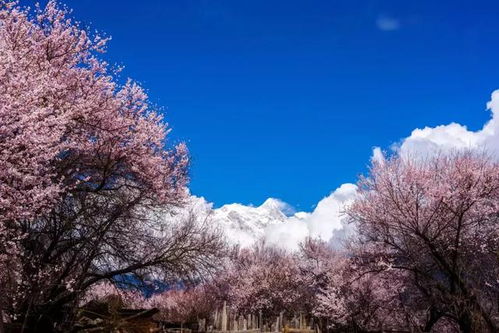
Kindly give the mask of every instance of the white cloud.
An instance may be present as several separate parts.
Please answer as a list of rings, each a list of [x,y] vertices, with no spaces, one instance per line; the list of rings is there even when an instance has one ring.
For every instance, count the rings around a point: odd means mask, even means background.
[[[487,104],[487,109],[491,111],[492,115],[491,119],[479,131],[469,131],[465,125],[454,123],[432,127],[428,127],[413,130],[410,136],[402,140],[402,142],[393,148],[402,156],[411,157],[423,157],[430,156],[438,152],[445,152],[466,149],[480,149],[499,157],[499,90],[495,90],[491,95],[491,99]]]
[[[384,161],[385,158],[381,148],[379,147],[374,147],[371,159],[372,162],[380,162]]]
[[[384,16],[379,16],[376,21],[376,25],[380,31],[394,31],[399,29],[400,28],[400,24],[399,20],[392,17]]]
[[[269,225],[265,230],[265,238],[268,243],[282,246],[289,249],[296,249],[300,243],[308,237],[319,238],[325,241],[332,239],[335,233],[344,229],[346,224],[344,213],[345,207],[354,199],[357,189],[356,185],[347,183],[342,185],[328,196],[319,201],[314,211],[310,213],[301,212],[290,218],[284,223]]]

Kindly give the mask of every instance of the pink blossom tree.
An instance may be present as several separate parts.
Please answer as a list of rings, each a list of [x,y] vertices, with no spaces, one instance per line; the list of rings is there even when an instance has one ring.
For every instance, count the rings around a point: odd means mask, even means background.
[[[216,299],[209,289],[209,284],[202,284],[195,286],[191,286],[185,289],[172,289],[152,296],[147,302],[148,307],[156,308],[160,310],[158,318],[164,321],[183,324],[190,323],[196,323],[200,319],[209,319],[218,304]]]
[[[165,144],[169,130],[159,114],[152,109],[143,90],[129,79],[125,85],[118,84],[114,74],[97,55],[104,50],[108,38],[93,37],[52,0],[44,9],[36,7],[34,11],[19,7],[15,1],[1,1],[0,6],[0,264],[0,280],[11,282],[2,286],[0,308],[10,319],[41,327],[47,331],[65,328],[67,308],[74,307],[81,295],[94,284],[121,274],[132,273],[141,276],[152,275],[166,279],[180,279],[213,267],[224,246],[219,235],[191,216],[182,221],[166,218],[171,207],[181,205],[186,195],[188,156],[185,145],[181,143],[171,148]]]
[[[383,273],[396,272],[396,276],[404,276],[403,285],[411,291],[409,300],[414,304],[413,312],[427,308],[427,319],[420,329],[428,332],[439,320],[456,323],[463,332],[491,331],[495,333],[498,329],[499,283],[497,279],[499,235],[499,165],[486,157],[472,153],[458,153],[418,161],[394,157],[386,160],[374,162],[369,177],[361,178],[359,198],[347,211],[359,231],[360,251],[356,257],[360,272]]]
[[[344,266],[345,258],[345,254],[332,249],[327,243],[321,240],[308,238],[300,245],[300,249],[295,255],[299,271],[299,278],[303,287],[301,291],[303,295],[302,299],[303,309],[307,314],[311,314],[315,317],[316,321],[322,330],[326,330],[329,328],[327,324],[332,313],[327,311],[318,311],[318,308],[325,303],[323,295],[328,287],[332,288],[340,286],[338,278]]]
[[[334,331],[349,331],[376,332],[385,330],[390,331],[411,331],[420,326],[421,312],[410,303],[416,296],[406,283],[406,277],[403,271],[393,271],[384,269],[377,271],[367,271],[357,266],[356,261],[351,258],[344,258],[335,269],[328,272],[327,284],[318,291],[316,305],[313,311],[318,318],[325,318],[328,328]]]
[[[389,272],[366,273],[357,267],[355,252],[351,249],[339,251],[333,249],[325,242],[308,238],[302,245],[297,257],[298,264],[303,285],[307,287],[308,301],[307,313],[312,313],[322,330],[340,331],[344,330],[365,331],[374,331],[391,328],[398,329],[405,328],[409,318],[400,299],[405,290],[401,287],[402,279],[393,275]]]
[[[222,272],[212,283],[217,297],[222,301],[226,301],[235,312],[244,315],[251,314],[256,315],[261,312],[264,320],[269,319],[273,321],[282,312],[293,314],[303,308],[303,285],[300,278],[300,273],[295,258],[283,250],[273,247],[268,247],[263,244],[259,244],[251,249],[242,249],[233,255],[226,270]]]

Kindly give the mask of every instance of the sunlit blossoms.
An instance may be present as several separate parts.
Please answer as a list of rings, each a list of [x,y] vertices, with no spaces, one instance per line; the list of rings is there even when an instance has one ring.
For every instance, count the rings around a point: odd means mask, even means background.
[[[357,262],[368,271],[384,271],[405,274],[405,284],[413,290],[409,294],[416,308],[428,309],[425,327],[429,328],[441,319],[455,321],[464,332],[497,331],[499,284],[498,278],[499,260],[499,165],[485,156],[469,152],[438,156],[424,161],[414,161],[397,157],[375,162],[368,177],[359,181],[360,197],[350,208],[349,213],[359,231],[361,248]]]
[[[31,15],[25,10],[15,7],[15,3],[3,4],[0,13],[0,142],[0,161],[2,165],[0,172],[0,217],[3,222],[27,219],[49,209],[68,191],[126,186],[125,182],[143,183],[142,187],[148,187],[156,200],[171,202],[182,196],[183,187],[186,182],[185,172],[188,161],[185,145],[179,145],[172,150],[165,150],[164,141],[167,130],[159,115],[148,106],[146,93],[137,85],[129,80],[124,86],[119,86],[108,72],[107,64],[96,57],[96,53],[104,50],[107,39],[97,36],[92,38],[81,28],[66,16],[66,11],[58,9],[53,1],[44,9],[38,9]]]
[[[37,7],[32,11],[17,6],[16,2],[8,1],[0,4],[0,228],[0,272],[2,283],[0,306],[1,317],[43,327],[65,329],[63,309],[77,301],[81,294],[95,283],[126,273],[135,273],[141,277],[150,274],[176,279],[212,268],[212,260],[221,254],[222,241],[203,224],[191,217],[174,220],[168,217],[169,207],[181,205],[186,195],[188,156],[185,145],[181,143],[169,148],[166,139],[169,130],[159,114],[152,109],[143,90],[130,79],[122,86],[99,56],[109,39],[91,35],[51,0],[44,9]]]

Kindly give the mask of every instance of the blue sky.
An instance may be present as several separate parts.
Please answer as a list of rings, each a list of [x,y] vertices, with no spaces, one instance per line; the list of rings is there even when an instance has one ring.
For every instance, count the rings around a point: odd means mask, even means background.
[[[153,102],[163,107],[168,121],[173,127],[172,140],[187,141],[192,155],[191,191],[219,205],[232,202],[260,204],[268,197],[277,197],[302,210],[307,210],[342,183],[355,181],[358,175],[366,171],[373,145],[385,148],[411,134],[412,129],[456,122],[478,130],[489,117],[484,107],[494,89],[499,88],[499,3],[475,1],[291,1],[230,0],[224,1],[165,1],[155,0],[129,1],[65,0],[77,19],[113,37],[105,57],[110,62],[126,66],[123,74],[140,82],[148,91]]]

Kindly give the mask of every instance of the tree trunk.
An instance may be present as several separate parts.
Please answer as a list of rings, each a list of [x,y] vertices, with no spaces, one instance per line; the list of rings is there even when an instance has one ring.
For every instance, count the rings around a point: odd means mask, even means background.
[[[460,317],[458,321],[459,326],[462,333],[473,333],[473,321],[471,316],[468,312],[460,316]]]
[[[477,302],[474,307],[475,311],[471,310],[465,311],[458,319],[458,324],[460,328],[463,333],[485,332],[489,332],[493,333],[498,332],[498,327],[490,317]]]
[[[3,320],[3,311],[0,303],[0,333],[5,333],[5,328]]]
[[[6,296],[0,296],[0,333],[4,333],[6,332],[5,325],[3,319],[4,319],[3,316],[4,312],[3,310],[4,298],[6,298]],[[0,295],[5,295],[3,288],[0,285]],[[4,281],[0,281],[1,284]]]
[[[422,331],[425,332],[431,332],[432,328],[441,317],[441,314],[433,307],[431,307],[429,317]]]

